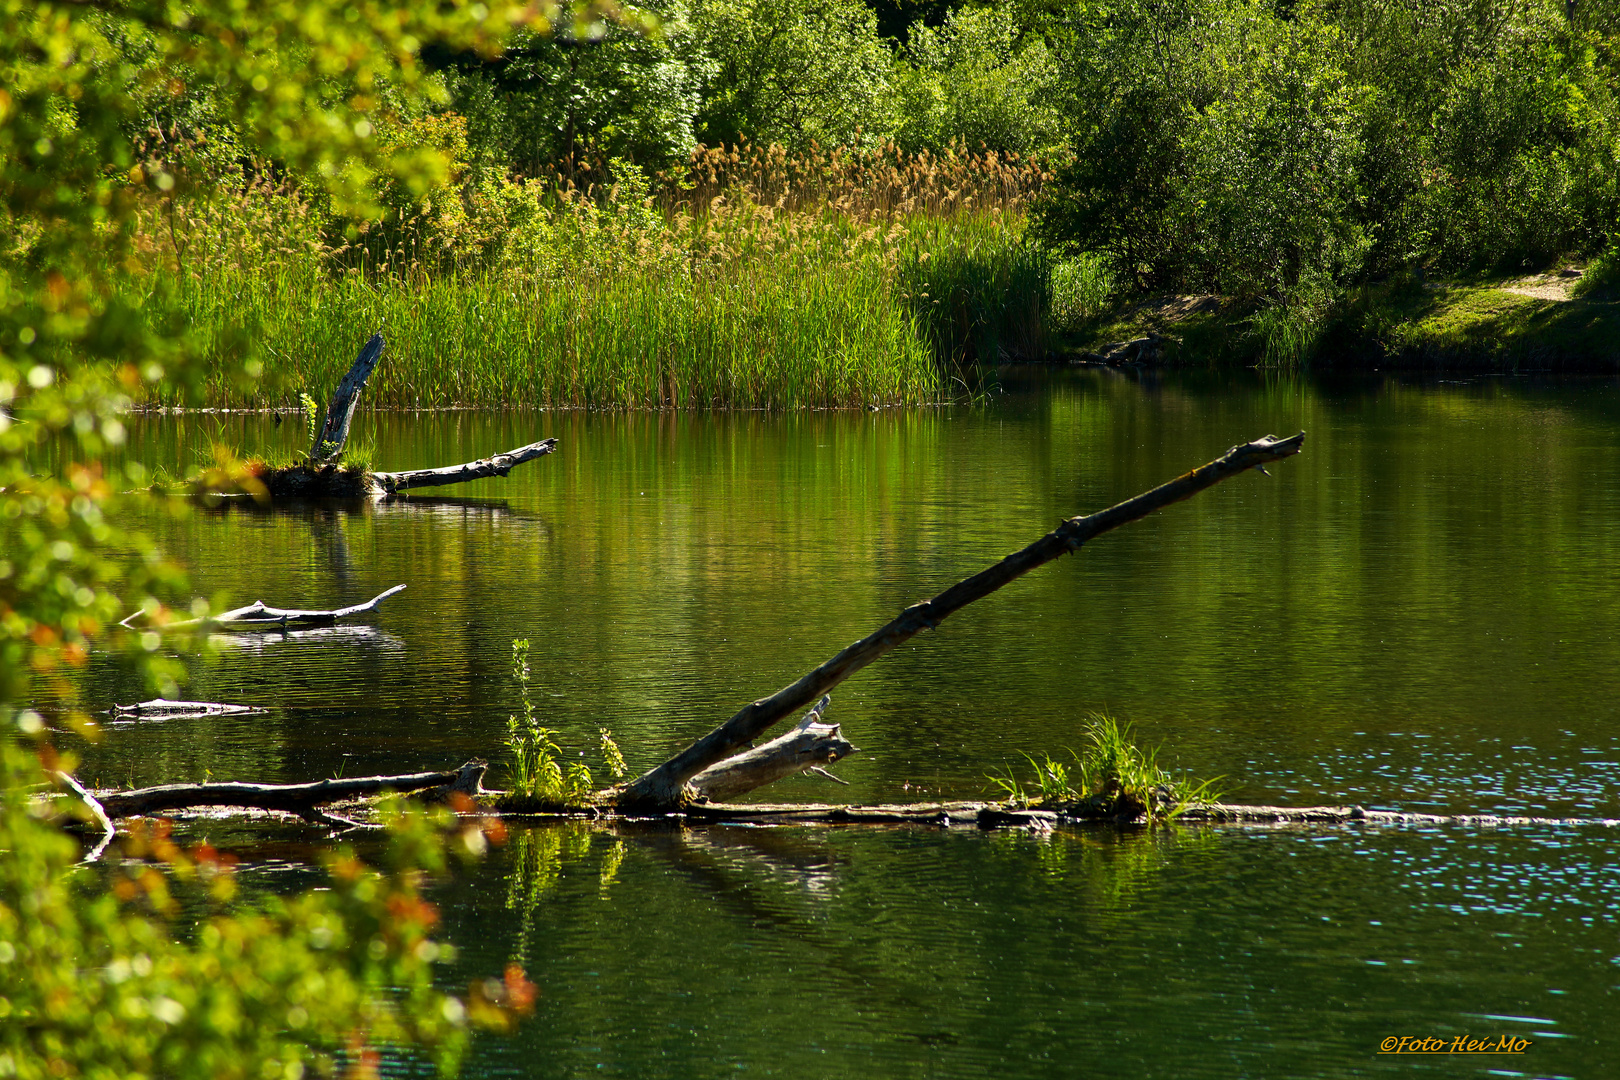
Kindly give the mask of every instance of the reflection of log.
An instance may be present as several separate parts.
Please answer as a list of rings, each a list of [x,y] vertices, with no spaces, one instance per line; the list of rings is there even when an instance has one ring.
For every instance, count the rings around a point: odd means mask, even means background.
[[[516,466],[549,454],[557,447],[556,438],[549,438],[492,457],[463,464],[432,469],[373,473],[374,491],[391,495],[407,489],[449,485],[483,478],[504,477]]]
[[[96,862],[115,836],[115,829],[101,802],[92,795],[72,775],[52,769],[50,774],[56,781],[72,790],[86,805],[102,832],[99,842],[81,861],[86,864]]]
[[[1094,514],[1066,520],[1046,536],[931,599],[908,608],[884,627],[851,645],[791,685],[770,696],[747,705],[722,725],[661,765],[631,782],[616,794],[618,804],[625,807],[668,809],[690,799],[689,782],[706,768],[744,748],[754,738],[889,651],[971,603],[1045,563],[1077,550],[1085,541],[1189,497],[1231,476],[1298,453],[1304,441],[1304,432],[1284,440],[1271,436],[1236,446],[1220,458],[1148,492]]]
[[[719,762],[692,778],[690,785],[700,797],[715,801],[722,801],[764,785],[806,771],[817,770],[859,750],[842,737],[839,725],[819,723],[819,718],[831,699],[825,695],[793,730],[765,744]]]
[[[309,455],[311,462],[332,460],[339,456],[346,442],[360,394],[381,356],[384,348],[384,339],[380,332],[373,335],[362,349],[332,397],[323,422],[312,443]]]
[[[132,791],[103,794],[98,798],[108,818],[156,814],[189,807],[212,806],[259,809],[287,812],[328,823],[333,821],[317,809],[324,804],[391,791],[404,794],[434,789],[430,794],[443,796],[456,791],[475,797],[482,793],[481,781],[488,764],[472,760],[456,771],[326,780],[307,784],[277,785],[232,782],[164,785]]]
[[[163,629],[182,629],[203,626],[253,627],[271,625],[282,627],[293,626],[330,626],[340,619],[376,610],[382,601],[405,589],[405,583],[389,589],[365,603],[339,609],[325,610],[280,609],[267,606],[262,601],[205,618],[168,623]],[[120,624],[130,628],[131,622],[141,612],[136,612],[122,620]]]
[[[245,714],[265,711],[254,707],[211,702],[177,701],[159,698],[131,705],[115,705],[107,711],[116,718],[138,718],[163,719],[179,717],[195,717]]]

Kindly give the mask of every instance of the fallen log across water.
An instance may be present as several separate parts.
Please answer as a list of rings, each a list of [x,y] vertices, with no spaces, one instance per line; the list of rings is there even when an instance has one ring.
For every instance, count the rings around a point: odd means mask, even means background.
[[[458,809],[488,817],[604,820],[603,806],[590,805],[539,813],[530,811],[502,813],[488,805],[506,793],[482,789],[487,763],[477,759],[451,771],[341,779],[286,785],[226,782],[164,785],[125,792],[89,792],[68,774],[55,774],[55,779],[85,803],[104,832],[96,849],[97,855],[113,837],[113,821],[127,817],[167,815],[177,811],[222,809],[287,813],[324,826],[355,827],[365,822],[328,813],[322,807],[348,803],[358,817],[370,812],[362,800],[388,792],[443,801],[458,793],[469,798]],[[1125,821],[1094,806],[1040,807],[988,801],[934,801],[916,803],[856,805],[691,802],[675,814],[653,815],[657,819],[696,825],[808,826],[887,825],[937,828],[1022,829],[1042,833],[1061,827],[1133,827],[1142,821]],[[1566,818],[1481,814],[1446,815],[1365,809],[1359,806],[1292,807],[1213,803],[1190,806],[1171,820],[1182,826],[1242,828],[1396,826],[1495,828],[1529,826],[1620,828],[1620,818]]]
[[[488,478],[505,477],[517,466],[550,454],[556,449],[557,439],[549,438],[467,463],[428,469],[382,472],[334,463],[304,463],[278,468],[267,468],[256,476],[271,498],[385,498],[412,489],[443,486]]]
[[[179,701],[160,698],[129,705],[113,705],[107,712],[115,719],[163,719],[253,714],[266,711],[255,707],[213,702]]]
[[[621,809],[639,812],[669,812],[700,797],[690,782],[701,773],[747,748],[753,740],[792,713],[814,701],[870,663],[926,629],[932,629],[950,615],[1026,573],[1077,549],[1086,541],[1191,496],[1233,476],[1297,454],[1303,446],[1305,432],[1285,439],[1269,436],[1233,447],[1219,458],[1172,481],[1097,513],[1065,520],[1044,537],[925,602],[911,606],[886,625],[843,650],[795,682],[767,698],[751,702],[724,724],[660,765],[620,788],[604,794]]]
[[[452,771],[337,779],[298,784],[267,784],[236,782],[162,785],[125,792],[101,792],[93,796],[107,819],[158,815],[183,809],[217,807],[287,812],[321,824],[351,827],[359,823],[328,814],[320,808],[334,803],[391,792],[399,794],[422,794],[441,799],[457,792],[474,799],[484,794],[481,781],[488,767],[485,761],[473,760]]]
[[[202,627],[257,628],[268,626],[287,627],[308,627],[331,626],[340,620],[375,611],[383,601],[405,589],[406,584],[399,584],[363,603],[339,609],[321,610],[285,609],[266,606],[261,599],[250,605],[202,618],[166,623],[161,629],[189,629]],[[134,628],[136,619],[145,612],[139,610],[119,622],[127,628]]]

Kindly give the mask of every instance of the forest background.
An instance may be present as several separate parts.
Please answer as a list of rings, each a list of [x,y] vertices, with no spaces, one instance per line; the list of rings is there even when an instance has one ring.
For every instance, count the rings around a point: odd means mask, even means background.
[[[927,402],[987,385],[996,362],[1106,337],[1146,295],[1210,294],[1225,312],[1214,357],[1298,365],[1346,340],[1379,343],[1380,321],[1433,283],[1590,260],[1582,284],[1598,296],[1620,276],[1619,8],[1592,0],[1176,0],[975,5],[739,0],[578,8],[478,3],[416,12],[363,3],[0,3],[0,744],[5,776],[0,832],[0,1076],[301,1075],[308,1069],[376,1070],[378,1045],[423,1046],[452,1068],[472,1026],[508,1025],[533,997],[521,971],[499,972],[456,995],[434,988],[434,913],[419,886],[450,850],[473,854],[496,826],[402,818],[388,873],[335,852],[329,891],[235,905],[228,860],[207,848],[184,852],[159,831],[125,837],[117,864],[75,869],[77,801],[35,798],[73,770],[61,740],[96,728],[73,704],[73,671],[94,647],[126,650],[170,694],[176,671],[156,633],[108,634],[118,615],[142,607],[160,620],[189,602],[180,572],[106,513],[121,491],[149,482],[139,463],[107,464],[129,408],[142,404],[283,406],[330,389],[361,338],[386,324],[391,348],[371,396],[381,406],[799,407]],[[68,446],[60,476],[35,466],[44,446]]]

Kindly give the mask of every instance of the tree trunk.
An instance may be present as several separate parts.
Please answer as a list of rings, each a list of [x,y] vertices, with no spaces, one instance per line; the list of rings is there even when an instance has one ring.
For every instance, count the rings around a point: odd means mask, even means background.
[[[830,777],[823,767],[859,750],[841,736],[840,725],[819,723],[820,716],[831,700],[825,695],[794,729],[772,741],[719,762],[693,777],[690,783],[698,797],[717,802],[732,798],[772,782],[807,771],[819,771]]]
[[[1086,541],[1184,499],[1233,476],[1300,452],[1305,432],[1284,440],[1271,436],[1234,447],[1218,459],[1161,486],[1096,514],[1068,519],[1044,537],[928,601],[911,606],[879,630],[849,646],[775,695],[750,703],[722,725],[658,767],[635,779],[617,793],[616,802],[623,808],[669,809],[693,798],[689,782],[708,767],[741,750],[762,733],[924,629],[932,629],[951,614],[1030,571],[1080,547]]]
[[[322,610],[281,609],[267,606],[260,600],[251,605],[204,618],[180,621],[168,624],[161,629],[185,629],[215,625],[300,627],[331,626],[341,619],[376,610],[383,601],[405,589],[406,584],[399,584],[385,591],[367,602],[339,609]],[[121,621],[120,625],[133,628],[132,621],[142,612],[135,612]]]
[[[382,335],[379,331],[373,335],[364,346],[332,397],[323,422],[312,443],[309,456],[312,463],[336,459],[340,455],[348,436],[354,412],[358,404],[360,393],[381,357],[385,343]]]
[[[372,474],[376,488],[381,494],[392,495],[408,489],[449,485],[483,478],[504,477],[516,466],[552,453],[558,444],[556,438],[549,438],[507,452],[464,464],[431,469],[396,472],[377,472]]]
[[[404,794],[436,789],[433,794],[460,792],[474,798],[482,793],[481,781],[488,763],[474,760],[455,771],[325,780],[311,783],[282,785],[230,782],[164,785],[126,792],[101,794],[98,800],[108,818],[156,814],[190,807],[214,806],[282,811],[322,820],[316,809],[324,804],[391,791]]]

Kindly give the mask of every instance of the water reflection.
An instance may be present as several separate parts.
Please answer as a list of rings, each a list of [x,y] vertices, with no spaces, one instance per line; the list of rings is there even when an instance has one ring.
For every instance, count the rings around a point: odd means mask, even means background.
[[[473,1075],[520,1075],[530,1062],[547,1061],[549,1075],[706,1075],[734,1071],[795,1075],[1270,1076],[1411,1075],[1413,1062],[1378,1057],[1379,1040],[1390,1033],[1530,1037],[1535,1075],[1603,1075],[1620,875],[1606,865],[1611,837],[1562,828],[1503,833],[1465,829],[1311,830],[1261,834],[1235,829],[1010,833],[904,828],[613,828],[576,824],[521,828],[468,879],[445,883],[440,896],[452,939],[465,944],[448,986],[517,959],[542,988],[539,1014],[510,1037],[480,1044]]]

